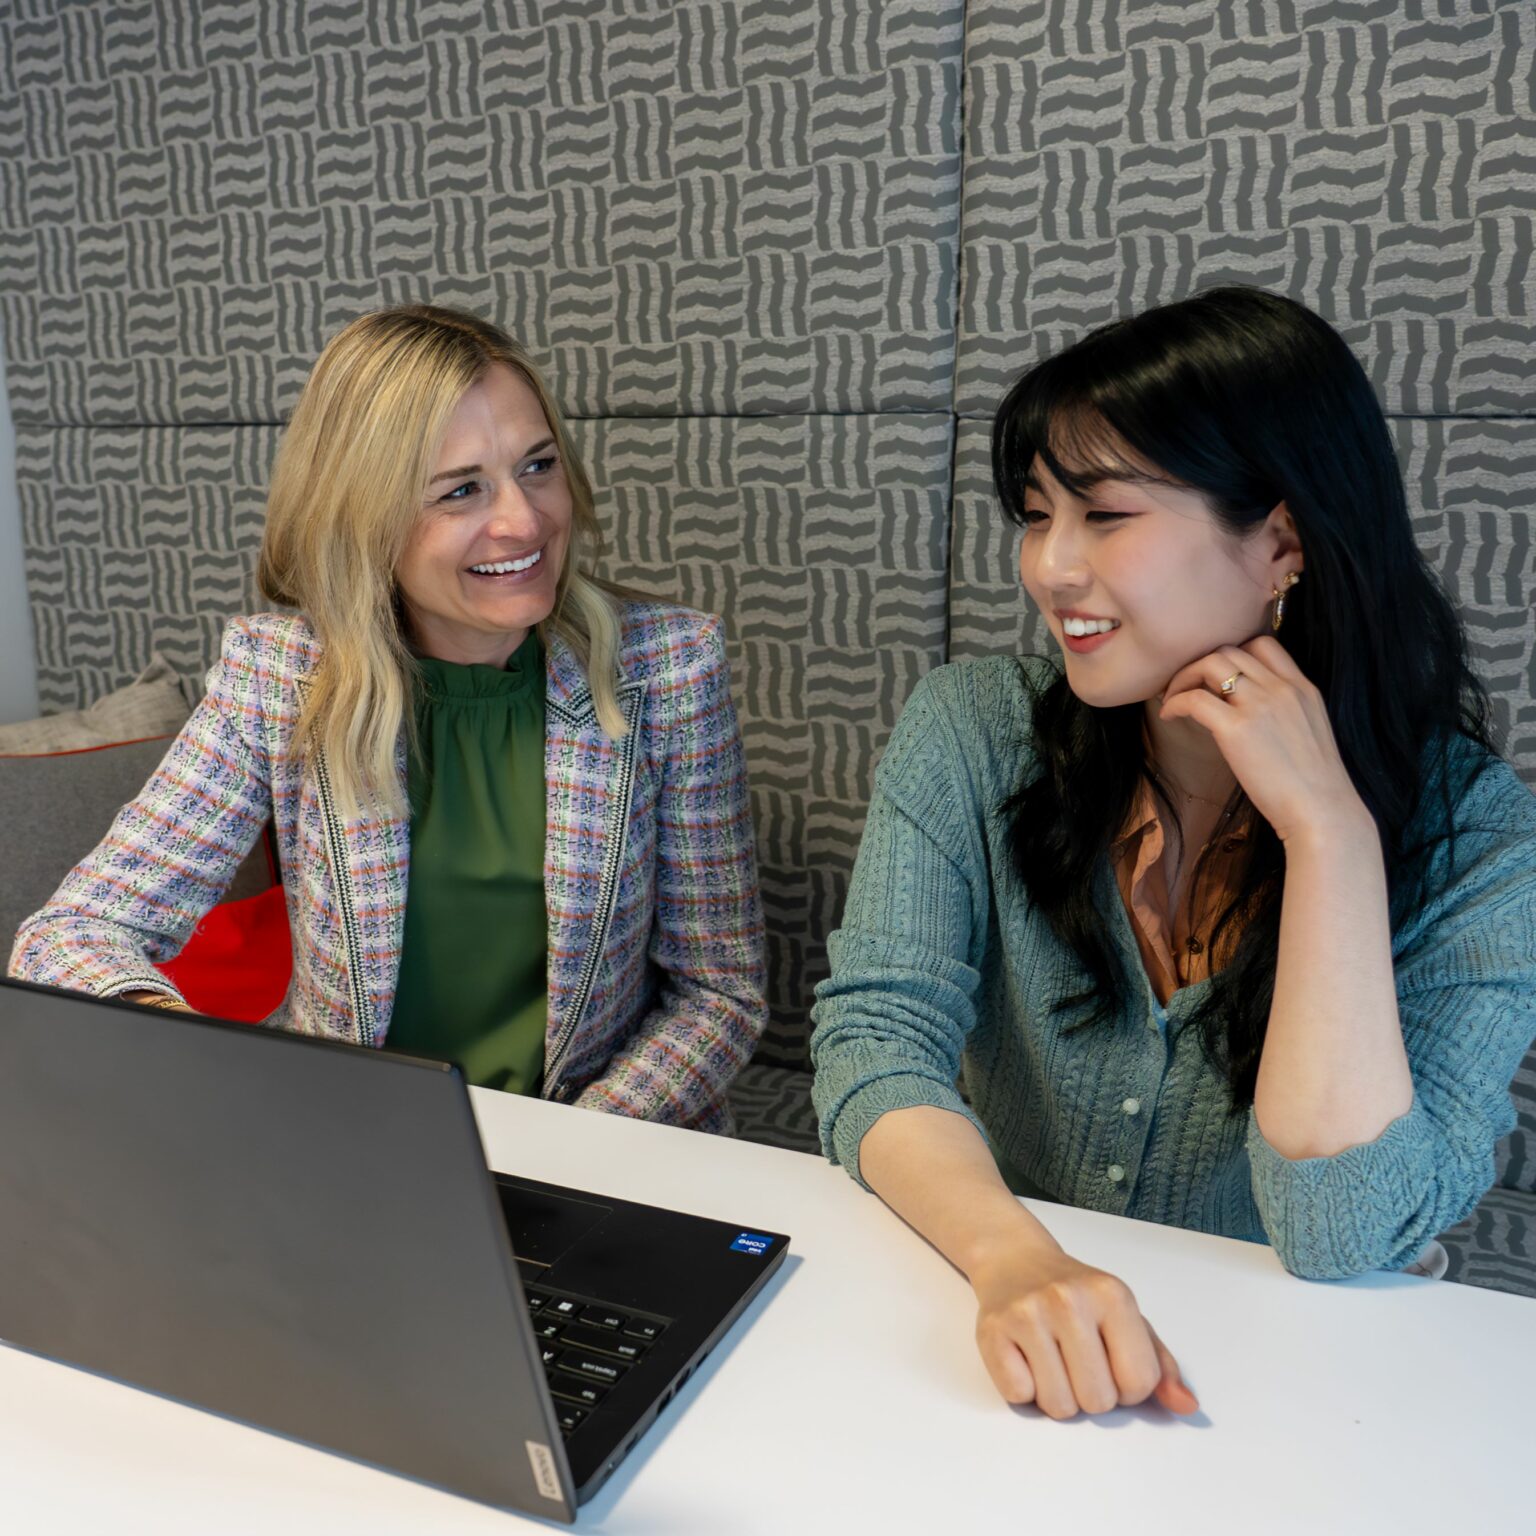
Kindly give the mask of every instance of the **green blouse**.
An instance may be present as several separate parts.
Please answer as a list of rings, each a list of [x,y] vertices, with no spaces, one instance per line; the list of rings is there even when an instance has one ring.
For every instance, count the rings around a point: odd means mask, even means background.
[[[542,1075],[547,1016],[546,979],[547,924],[543,872],[545,844],[545,661],[537,635],[532,631],[504,668],[418,658],[423,680],[416,707],[417,743],[408,767],[411,850],[401,963],[386,1048],[458,1062],[468,1083],[519,1093],[537,1093]]]

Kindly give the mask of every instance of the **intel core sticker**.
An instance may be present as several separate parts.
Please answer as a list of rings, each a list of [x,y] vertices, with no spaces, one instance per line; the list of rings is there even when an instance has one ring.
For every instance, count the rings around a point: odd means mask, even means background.
[[[771,1238],[757,1234],[742,1232],[730,1245],[730,1250],[760,1256],[766,1253],[771,1245]]]

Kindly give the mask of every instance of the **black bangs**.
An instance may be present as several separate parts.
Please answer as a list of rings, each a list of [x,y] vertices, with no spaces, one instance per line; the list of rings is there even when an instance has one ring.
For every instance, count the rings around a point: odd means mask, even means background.
[[[1091,404],[1081,402],[1057,407],[1047,421],[1036,452],[1055,480],[1081,498],[1106,481],[1181,486],[1185,483],[1133,455],[1102,413]]]
[[[1022,526],[1026,491],[1036,488],[1030,474],[1037,456],[1055,480],[1075,495],[1083,498],[1105,481],[1192,487],[1136,453],[1106,415],[1092,382],[1075,367],[1081,354],[1070,351],[1037,366],[1015,385],[995,418],[992,439],[993,478],[999,499],[1009,520]]]

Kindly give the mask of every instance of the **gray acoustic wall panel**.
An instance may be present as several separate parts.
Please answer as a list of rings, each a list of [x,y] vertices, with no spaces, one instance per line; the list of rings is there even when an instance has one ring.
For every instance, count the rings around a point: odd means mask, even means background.
[[[278,430],[264,427],[52,428],[22,426],[17,428],[17,478],[38,668],[38,691],[44,712],[80,708],[138,674],[156,650],[185,675],[199,678],[215,655],[224,619],[249,608],[249,576],[261,529],[269,470]]]
[[[577,445],[592,474],[609,549],[603,568],[619,581],[724,616],[748,760],[768,925],[773,1023],[762,1057],[792,1065],[803,1061],[811,987],[826,971],[825,939],[838,920],[867,805],[874,764],[912,686],[945,655],[952,417],[937,414],[675,419],[616,418],[572,423]],[[17,433],[24,532],[45,708],[74,708],[131,679],[156,649],[186,675],[199,676],[215,656],[223,620],[259,605],[250,588],[276,428],[32,429]]]
[[[610,552],[605,568],[617,579],[725,617],[750,776],[769,941],[771,1028],[760,1058],[803,1064],[812,988],[827,972],[825,938],[837,926],[868,802],[875,762],[909,692],[923,674],[944,659],[952,417],[932,415],[669,420],[612,419],[574,424],[579,445],[593,472]]]
[[[1527,0],[1292,0],[1246,4],[1179,3],[1175,0],[971,0],[966,23],[966,124],[957,410],[987,416],[1023,366],[1108,319],[1225,281],[1257,284],[1293,294],[1337,324],[1364,360],[1387,410],[1408,414],[1529,412],[1536,338],[1536,7]]]
[[[0,21],[0,290],[13,405],[18,423],[278,422],[325,339],[356,313],[388,303],[429,299],[463,305],[500,321],[532,349],[568,413],[657,415],[948,409],[952,385],[959,177],[961,0],[491,0],[340,0],[318,5],[214,3],[46,6]]]
[[[1394,419],[1389,422],[1405,475],[1416,540],[1457,605],[1467,629],[1473,663],[1490,690],[1505,752],[1526,780],[1536,787],[1536,512],[1536,419]],[[1001,653],[1058,653],[1036,607],[1023,596],[1017,569],[1019,532],[1004,518],[993,496],[990,469],[990,421],[960,421],[956,445],[949,653],[952,658]]]

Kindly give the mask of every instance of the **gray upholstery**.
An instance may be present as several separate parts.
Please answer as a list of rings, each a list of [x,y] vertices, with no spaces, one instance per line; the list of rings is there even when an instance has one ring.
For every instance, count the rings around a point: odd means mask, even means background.
[[[66,873],[105,833],[116,810],[137,792],[166,752],[167,740],[157,739],[61,757],[0,757],[0,865],[6,872],[0,883],[0,950],[8,956],[19,924],[50,897]]]
[[[156,648],[190,677],[207,665],[223,619],[244,608],[275,432],[313,357],[342,320],[379,303],[432,296],[503,320],[544,363],[593,468],[616,575],[725,615],[748,750],[772,941],[772,1028],[739,1117],[773,1137],[804,1130],[790,1068],[803,1065],[809,999],[846,886],[874,762],[915,679],[942,659],[1035,642],[986,480],[987,421],[1003,389],[1029,361],[1112,315],[1220,281],[1254,281],[1306,298],[1350,336],[1393,417],[1422,546],[1457,595],[1515,763],[1536,784],[1532,230],[1536,225],[1536,13],[1526,0],[1290,0],[1284,5],[1192,5],[1173,0],[436,0],[416,6],[349,0],[310,9],[260,0],[189,7],[41,6],[0,26],[0,212],[0,295],[42,698],[55,711],[86,703],[128,679]],[[1504,1183],[1536,1190],[1536,1059],[1522,1085],[1524,1128],[1499,1154]]]
[[[1444,1279],[1536,1297],[1536,1199],[1531,1194],[1496,1187],[1485,1196],[1471,1217],[1439,1238],[1450,1260]]]

